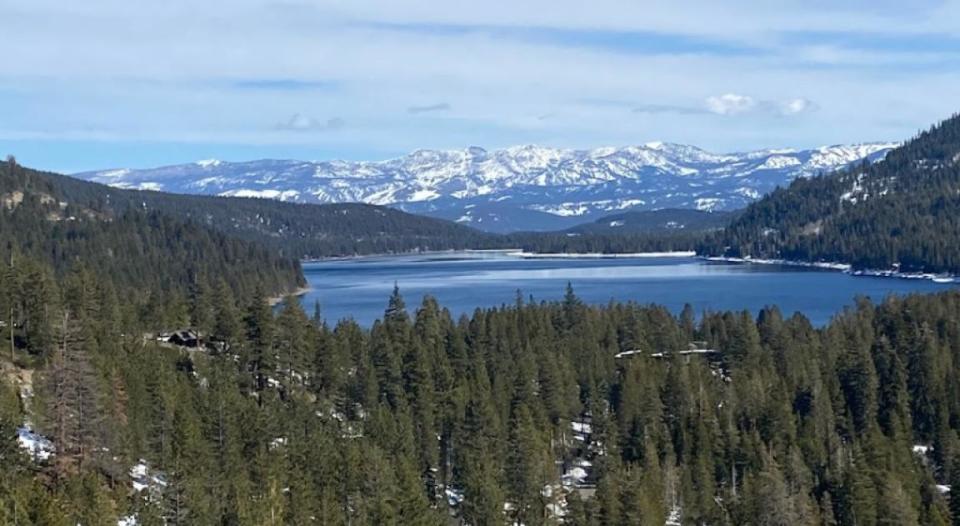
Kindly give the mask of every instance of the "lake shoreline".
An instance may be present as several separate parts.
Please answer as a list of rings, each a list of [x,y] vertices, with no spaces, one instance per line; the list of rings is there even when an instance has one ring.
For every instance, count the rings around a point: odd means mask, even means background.
[[[317,258],[309,258],[301,260],[302,263],[317,263],[341,261],[353,261],[376,258],[414,256],[439,256],[457,254],[499,254],[520,259],[613,259],[622,258],[626,259],[635,258],[694,258],[698,256],[695,251],[644,252],[632,253],[601,253],[597,252],[581,253],[572,252],[558,253],[550,253],[528,252],[518,248],[511,249],[457,249],[430,251],[417,251],[369,254],[348,256],[336,256]]]
[[[313,290],[313,288],[309,286],[301,286],[294,290],[294,291],[281,294],[270,297],[266,300],[271,307],[280,304],[286,297],[291,296],[296,297],[300,297],[305,295]]]
[[[856,277],[878,277],[915,280],[919,279],[932,281],[936,283],[951,284],[958,282],[957,276],[952,274],[945,274],[901,272],[896,270],[860,269],[854,270],[851,264],[832,262],[813,262],[793,260],[755,258],[746,257],[742,258],[736,257],[712,256],[697,256],[704,260],[716,262],[725,262],[745,264],[772,265],[803,267],[839,271]]]
[[[616,259],[620,258],[624,259],[659,258],[692,258],[696,257],[696,252],[690,251],[652,252],[628,253],[540,253],[532,252],[517,251],[505,253],[508,256],[526,259]]]
[[[512,248],[510,249],[451,249],[443,250],[388,252],[339,256],[332,256],[301,259],[301,263],[317,263],[343,261],[354,261],[366,259],[411,256],[429,256],[455,254],[459,253],[482,254],[493,254],[515,252],[522,249]]]
[[[888,296],[938,292],[955,288],[920,279],[853,279],[852,273],[813,268],[814,264],[774,265],[775,261],[756,261],[769,264],[768,268],[741,264],[750,261],[712,262],[703,257],[569,258],[523,258],[502,254],[453,253],[345,261],[332,261],[303,266],[306,276],[314,290],[299,299],[308,308],[318,299],[328,320],[351,318],[362,325],[369,325],[382,316],[393,287],[398,285],[409,305],[417,305],[424,296],[434,297],[456,318],[480,308],[493,308],[514,303],[519,289],[524,298],[534,297],[536,301],[561,301],[567,285],[571,285],[585,304],[605,305],[612,301],[662,305],[676,314],[688,303],[698,311],[737,311],[745,309],[755,313],[770,305],[777,305],[785,312],[801,311],[815,326],[821,326],[858,296],[868,296],[878,301]]]
[[[438,256],[458,254],[497,254],[512,258],[533,260],[540,259],[629,259],[660,258],[691,258],[714,262],[801,267],[837,271],[860,277],[877,277],[916,280],[928,280],[942,284],[953,284],[960,283],[960,275],[946,274],[901,272],[896,270],[864,269],[855,270],[851,264],[836,262],[814,262],[797,260],[697,255],[696,251],[676,251],[625,253],[579,253],[573,252],[551,253],[529,252],[519,249],[451,249],[446,250],[373,254],[304,259],[302,263],[319,263],[337,261],[356,261],[375,258],[413,256]],[[294,292],[298,296],[311,291],[308,287]],[[278,296],[270,300],[279,303],[284,296]]]

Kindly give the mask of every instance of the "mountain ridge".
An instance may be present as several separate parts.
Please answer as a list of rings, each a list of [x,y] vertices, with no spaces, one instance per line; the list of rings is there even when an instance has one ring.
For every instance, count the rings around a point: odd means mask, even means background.
[[[294,259],[365,254],[480,247],[492,236],[468,227],[435,218],[419,216],[391,208],[361,203],[340,203],[320,205],[291,203],[262,199],[246,199],[214,196],[173,194],[162,192],[118,188],[55,173],[25,169],[24,170],[66,201],[101,214],[118,215],[129,211],[144,212],[158,212],[207,227],[231,237],[248,241]]]
[[[589,223],[581,224],[565,231],[576,234],[605,234],[609,235],[622,234],[651,233],[673,233],[704,232],[721,229],[735,219],[738,212],[722,211],[710,212],[691,209],[660,209],[647,211],[629,211],[608,215]]]
[[[858,269],[895,270],[914,273],[960,273],[960,168],[960,117],[959,113],[935,125],[890,152],[882,162],[849,168],[822,176],[794,181],[789,187],[777,190],[748,207],[732,224],[703,243],[699,251],[707,255],[847,263]]]
[[[175,193],[265,198],[302,203],[332,203],[355,202],[391,206],[409,212],[451,220],[494,232],[526,230],[559,230],[591,221],[602,215],[633,209],[690,208],[705,210],[734,210],[799,177],[809,177],[865,160],[872,162],[882,158],[896,143],[869,143],[827,146],[811,149],[785,148],[718,154],[693,146],[674,143],[652,142],[637,146],[607,147],[582,150],[523,145],[489,151],[475,146],[457,150],[417,150],[406,155],[381,161],[308,161],[273,159],[233,162],[212,159],[148,169],[119,168],[77,173],[76,177],[120,188],[163,191]]]

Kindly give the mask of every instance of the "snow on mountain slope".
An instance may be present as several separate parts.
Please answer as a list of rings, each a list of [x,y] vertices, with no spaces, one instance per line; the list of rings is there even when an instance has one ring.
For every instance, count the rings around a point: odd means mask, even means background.
[[[118,187],[195,194],[255,197],[310,203],[361,202],[398,207],[406,211],[447,218],[492,231],[558,229],[595,219],[598,215],[627,209],[646,210],[680,208],[708,210],[733,210],[796,178],[811,176],[864,160],[877,161],[897,144],[885,143],[829,146],[811,150],[778,149],[716,155],[693,146],[657,142],[638,146],[584,150],[558,149],[527,145],[491,151],[476,147],[452,151],[418,150],[399,158],[382,161],[328,161],[260,160],[245,162],[227,162],[213,159],[151,169],[117,169],[80,173],[77,177]]]

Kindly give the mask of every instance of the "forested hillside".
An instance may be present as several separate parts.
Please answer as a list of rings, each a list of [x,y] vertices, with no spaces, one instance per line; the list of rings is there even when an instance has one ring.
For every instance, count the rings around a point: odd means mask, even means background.
[[[701,245],[700,250],[704,254],[851,263],[855,268],[884,269],[897,268],[906,272],[960,272],[960,116],[955,116],[924,132],[889,154],[883,161],[809,179],[797,179],[788,188],[777,190],[751,206],[728,228]]]
[[[756,321],[745,313],[710,313],[698,324],[689,309],[676,318],[661,308],[631,304],[589,308],[570,291],[564,301],[542,305],[523,302],[455,320],[429,297],[410,315],[398,292],[389,301],[382,320],[368,331],[347,320],[331,328],[290,300],[276,316],[260,297],[236,298],[222,292],[193,294],[188,307],[190,323],[227,345],[216,352],[161,345],[124,331],[131,307],[111,300],[108,280],[76,271],[59,283],[44,306],[50,313],[47,344],[14,349],[16,366],[3,359],[0,395],[0,522],[7,524],[108,525],[122,524],[372,524],[380,525],[507,524],[640,525],[749,524],[948,525],[960,515],[948,500],[949,485],[960,483],[960,393],[952,379],[960,373],[960,293],[892,300],[877,307],[863,302],[820,331],[799,315],[784,319],[776,309],[764,310]]]
[[[580,225],[570,228],[568,232],[584,234],[601,234],[612,235],[646,233],[658,233],[662,234],[673,233],[700,232],[718,229],[725,227],[736,217],[737,212],[717,211],[705,211],[694,209],[662,209],[658,210],[631,211],[608,215],[593,222]]]
[[[148,191],[117,189],[60,175],[19,169],[71,203],[83,203],[91,209],[119,216],[130,210],[167,214],[261,246],[287,257],[308,258],[439,250],[517,248],[533,252],[631,252],[677,250],[692,250],[699,238],[686,233],[665,231],[521,233],[505,235],[485,233],[448,221],[405,213],[391,208],[360,204],[311,205],[286,203],[265,199],[182,195]]]
[[[499,243],[496,237],[448,221],[409,214],[390,208],[361,204],[302,205],[263,199],[181,195],[149,191],[119,189],[55,174],[34,172],[35,177],[43,180],[70,200],[87,203],[119,213],[130,209],[166,212],[238,238],[256,242],[289,257],[304,258],[412,251],[494,247]]]
[[[275,313],[263,297],[268,288],[297,284],[296,262],[150,208],[140,211],[67,192],[32,172],[7,162],[1,177],[3,258],[0,276],[0,338],[9,345],[0,358],[0,524],[55,525],[498,524],[646,525],[743,524],[956,525],[960,508],[948,498],[951,485],[960,484],[960,392],[951,380],[960,374],[960,293],[890,300],[877,307],[864,302],[820,330],[798,315],[787,319],[768,308],[756,320],[746,313],[708,313],[698,322],[689,308],[676,317],[660,307],[631,304],[585,306],[570,289],[563,302],[534,304],[526,301],[456,319],[429,297],[411,313],[398,291],[388,300],[383,319],[367,330],[348,320],[328,327],[319,309],[310,317],[292,297]],[[559,235],[554,243],[588,243],[595,238]],[[185,339],[157,338],[160,332],[187,328]]]
[[[592,253],[597,254],[623,254],[653,252],[693,251],[703,238],[703,232],[682,232],[609,233],[594,233],[582,234],[571,232],[543,232],[510,234],[501,238],[500,243],[505,248],[518,247],[527,252],[546,254]]]
[[[237,293],[248,294],[258,289],[273,294],[292,290],[303,284],[299,260],[279,256],[265,247],[231,237],[175,215],[176,207],[167,212],[129,207],[110,207],[110,196],[86,195],[65,191],[44,174],[21,167],[12,161],[0,162],[0,256],[5,265],[14,267],[38,265],[35,275],[30,275],[31,282],[63,278],[71,270],[86,269],[109,278],[110,285],[125,296],[135,294],[137,300],[149,299],[164,302],[183,296],[202,279],[223,280]]]

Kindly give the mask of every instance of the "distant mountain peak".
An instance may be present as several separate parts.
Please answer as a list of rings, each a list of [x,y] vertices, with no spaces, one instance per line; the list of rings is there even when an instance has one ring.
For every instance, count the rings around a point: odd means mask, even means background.
[[[219,166],[223,162],[217,159],[206,159],[204,160],[200,160],[195,163],[197,165],[204,168],[207,168]]]
[[[81,178],[124,188],[154,189],[180,193],[243,196],[316,203],[360,202],[383,205],[499,230],[562,228],[615,211],[672,208],[730,210],[742,207],[779,186],[785,185],[797,177],[808,177],[857,162],[881,159],[896,143],[873,143],[825,146],[808,150],[774,149],[718,154],[690,145],[656,141],[641,145],[574,150],[527,144],[492,150],[472,146],[459,150],[418,149],[402,157],[381,161],[343,161],[257,160],[233,163],[214,159],[144,170],[118,169],[76,174]]]

